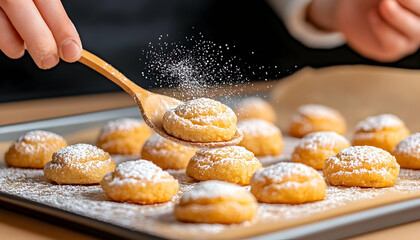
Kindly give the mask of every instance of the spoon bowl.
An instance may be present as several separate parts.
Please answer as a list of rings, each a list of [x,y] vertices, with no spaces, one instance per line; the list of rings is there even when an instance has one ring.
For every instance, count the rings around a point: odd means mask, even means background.
[[[125,91],[133,97],[137,103],[145,123],[157,133],[163,137],[179,144],[194,148],[219,148],[227,146],[237,145],[242,140],[243,136],[242,132],[237,128],[235,135],[231,140],[218,142],[196,142],[186,141],[167,134],[163,127],[163,115],[169,110],[174,108],[183,102],[177,99],[163,95],[150,92],[140,87],[130,80],[117,70],[103,60],[91,53],[83,49],[82,55],[79,62],[93,69],[121,87]]]

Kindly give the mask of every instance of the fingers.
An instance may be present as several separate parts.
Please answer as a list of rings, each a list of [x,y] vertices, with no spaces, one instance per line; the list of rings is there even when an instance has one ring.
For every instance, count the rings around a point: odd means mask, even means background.
[[[387,23],[397,30],[402,33],[410,39],[416,41],[420,41],[420,17],[411,12],[403,7],[395,0],[387,0],[381,2],[379,6],[379,11],[381,15]]]
[[[369,13],[368,20],[371,30],[375,36],[378,42],[381,46],[383,50],[383,53],[378,53],[384,61],[393,61],[398,59],[410,53],[414,50],[414,44],[410,42],[408,38],[401,33],[396,30],[383,20],[377,11],[374,10]]]
[[[70,62],[75,62],[80,58],[82,50],[82,45],[78,34],[75,27],[68,17],[65,11],[63,6],[59,0],[34,0],[34,2],[44,20],[48,26],[52,33],[56,43],[60,57],[65,61]]]
[[[10,21],[25,43],[28,51],[39,68],[48,69],[53,67],[59,62],[57,47],[53,36],[50,30],[40,14],[32,0],[2,0],[0,6],[7,15]]]
[[[398,0],[398,1],[402,6],[415,14],[420,16],[420,2],[417,0]]]
[[[24,47],[24,43],[23,41],[10,22],[3,10],[0,7],[0,31],[1,35],[0,40],[0,50],[7,56],[11,58],[15,59],[19,58],[23,56],[25,50]]]

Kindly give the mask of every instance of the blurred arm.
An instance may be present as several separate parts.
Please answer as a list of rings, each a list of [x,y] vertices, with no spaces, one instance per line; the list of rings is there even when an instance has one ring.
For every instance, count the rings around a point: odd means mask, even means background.
[[[283,21],[289,32],[293,37],[308,47],[315,48],[333,48],[345,44],[345,38],[343,34],[339,32],[332,31],[332,26],[329,26],[328,18],[325,14],[325,18],[319,19],[315,22],[322,23],[318,26],[316,26],[307,20],[308,18],[308,9],[312,1],[310,0],[266,0],[272,8]],[[318,9],[323,8],[322,11],[329,13],[333,13],[327,9],[331,6],[321,3],[310,7]],[[310,14],[309,17],[313,17]]]

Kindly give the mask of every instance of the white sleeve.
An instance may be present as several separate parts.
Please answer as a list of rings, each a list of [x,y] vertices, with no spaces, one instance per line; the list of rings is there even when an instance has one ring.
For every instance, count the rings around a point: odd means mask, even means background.
[[[345,38],[343,34],[339,32],[329,32],[323,31],[317,28],[306,20],[306,12],[307,8],[311,1],[312,0],[266,0],[272,8],[283,21],[290,34],[299,41],[308,47],[315,48],[332,48],[340,46],[345,44]]]

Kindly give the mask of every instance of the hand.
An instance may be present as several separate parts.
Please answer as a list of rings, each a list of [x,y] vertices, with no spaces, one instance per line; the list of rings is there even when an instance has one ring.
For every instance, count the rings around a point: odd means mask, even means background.
[[[420,0],[314,0],[308,11],[308,17],[317,25],[329,30],[339,31],[343,33],[346,37],[348,45],[365,57],[384,62],[389,62],[398,60],[417,51],[420,45]],[[325,14],[325,9],[327,5],[331,14]],[[320,4],[324,4],[322,8]]]
[[[53,67],[58,64],[60,58],[67,62],[75,62],[80,58],[82,49],[82,44],[76,29],[68,17],[60,0],[0,0],[0,48],[3,53],[9,57],[15,59],[22,57],[26,48],[38,67],[44,69],[48,69]]]

